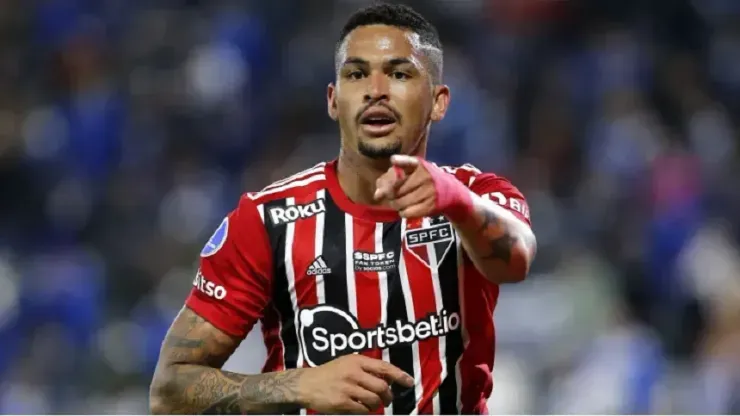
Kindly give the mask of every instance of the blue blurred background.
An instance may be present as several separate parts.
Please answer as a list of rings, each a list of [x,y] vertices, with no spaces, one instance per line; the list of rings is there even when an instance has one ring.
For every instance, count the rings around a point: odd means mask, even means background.
[[[499,338],[491,411],[502,413],[740,413],[740,168],[737,149],[740,114],[740,2],[731,0],[408,0],[439,27],[446,49],[446,79],[454,94],[448,117],[433,129],[429,158],[443,164],[469,163],[510,177],[528,197],[540,251],[530,280],[503,289],[496,317]],[[162,337],[190,287],[202,244],[245,190],[256,190],[277,179],[337,155],[338,135],[325,110],[326,84],[333,79],[333,44],[347,15],[367,2],[360,0],[2,0],[0,10],[0,413],[146,413],[147,390]],[[265,354],[259,334],[252,334],[226,366],[235,371],[258,372]]]

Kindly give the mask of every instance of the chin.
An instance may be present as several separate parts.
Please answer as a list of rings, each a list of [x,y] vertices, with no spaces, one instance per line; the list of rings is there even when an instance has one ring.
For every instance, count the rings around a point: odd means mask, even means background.
[[[402,148],[402,144],[399,139],[392,137],[379,137],[381,138],[361,139],[359,143],[359,153],[366,157],[374,159],[381,159],[390,158],[392,155],[401,153]]]

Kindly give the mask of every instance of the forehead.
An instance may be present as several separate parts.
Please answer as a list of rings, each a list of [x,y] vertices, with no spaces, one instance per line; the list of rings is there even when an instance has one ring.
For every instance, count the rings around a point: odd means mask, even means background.
[[[383,25],[370,25],[360,27],[352,31],[346,38],[339,51],[342,59],[349,56],[362,57],[367,57],[389,55],[396,57],[404,57],[411,58],[420,54],[421,50],[421,44],[418,35],[410,31],[391,26]]]

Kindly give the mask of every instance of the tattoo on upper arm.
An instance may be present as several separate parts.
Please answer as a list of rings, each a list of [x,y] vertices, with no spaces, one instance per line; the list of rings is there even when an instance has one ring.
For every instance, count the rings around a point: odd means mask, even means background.
[[[160,364],[166,373],[163,377],[168,381],[158,391],[161,397],[166,400],[169,413],[242,414],[249,412],[266,413],[278,413],[295,408],[293,404],[297,399],[298,378],[302,375],[300,371],[293,371],[255,375],[244,375],[219,370],[238,345],[239,341],[219,331],[198,315],[186,308],[180,314],[171,327],[165,340],[161,351]]]
[[[489,239],[490,247],[490,253],[483,258],[492,259],[498,259],[503,261],[508,264],[511,260],[511,255],[512,249],[517,242],[519,238],[510,232],[509,228],[504,225],[500,217],[494,212],[482,205],[478,210],[479,215],[482,217],[483,221],[480,227],[480,232]]]
[[[215,330],[210,323],[188,309],[184,309],[176,319],[166,337],[162,350],[162,357],[166,362],[175,364],[180,363],[190,363],[208,365],[212,367],[220,368],[234,351],[239,342],[227,335]]]

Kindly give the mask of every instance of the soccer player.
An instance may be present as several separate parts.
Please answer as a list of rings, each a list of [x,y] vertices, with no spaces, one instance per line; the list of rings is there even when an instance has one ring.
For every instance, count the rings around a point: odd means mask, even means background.
[[[192,291],[166,336],[151,388],[151,410],[155,413],[254,413],[487,414],[486,402],[491,392],[495,342],[493,315],[501,283],[518,282],[526,277],[537,245],[529,223],[529,210],[522,194],[506,179],[469,166],[440,167],[424,159],[431,124],[442,119],[450,101],[450,90],[442,83],[443,51],[435,28],[408,6],[380,4],[359,11],[348,20],[336,47],[336,80],[327,89],[328,115],[339,124],[341,144],[338,158],[276,182],[258,192],[246,193],[204,246]],[[262,374],[248,375],[222,371],[221,366],[259,319],[268,353]]]

